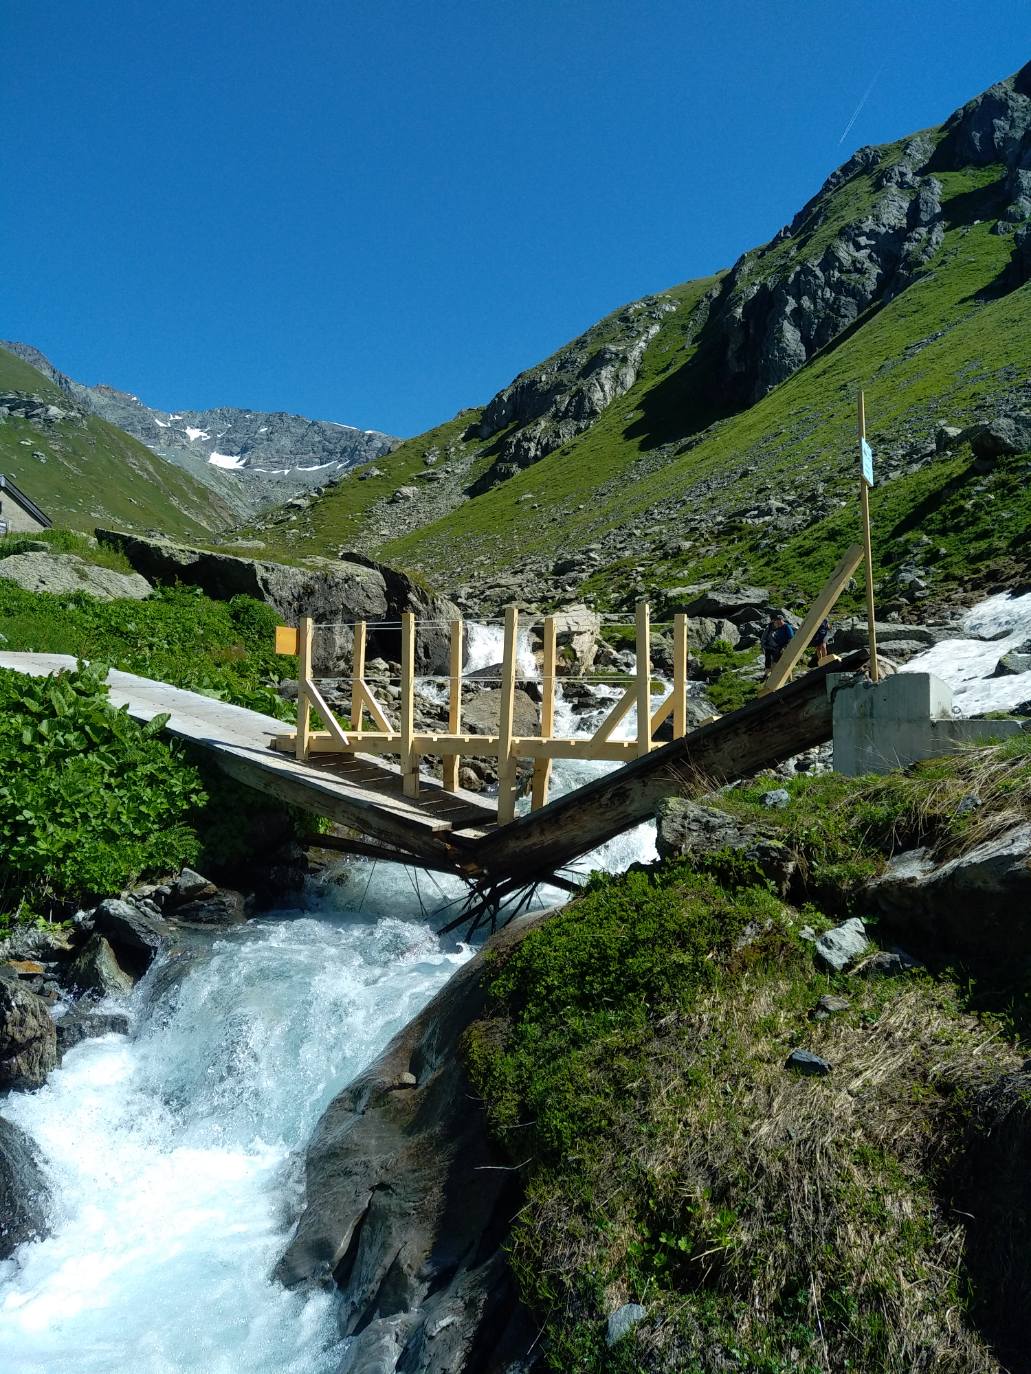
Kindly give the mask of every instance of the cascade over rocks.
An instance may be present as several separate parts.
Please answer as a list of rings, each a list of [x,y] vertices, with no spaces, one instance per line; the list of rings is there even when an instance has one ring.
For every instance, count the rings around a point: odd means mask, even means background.
[[[30,1137],[14,1123],[0,1115],[0,1262],[10,1258],[16,1248],[25,1242],[42,1238],[47,1232],[49,1191],[41,1166],[39,1154]]]
[[[483,951],[461,968],[427,1007],[391,1041],[377,1060],[329,1104],[306,1151],[306,1197],[295,1235],[275,1272],[286,1285],[336,1282],[343,1290],[341,1317],[344,1333],[355,1337],[340,1374],[435,1374],[466,1369],[503,1369],[528,1350],[536,1334],[519,1304],[500,1243],[519,1204],[518,1177],[494,1149],[463,1066],[460,1041],[467,1027],[484,1012],[488,971]],[[506,950],[523,938],[547,913],[537,913],[510,923],[485,949]]]
[[[311,568],[257,561],[226,554],[200,551],[165,541],[97,529],[98,540],[123,552],[137,571],[156,582],[181,582],[200,587],[212,599],[226,600],[245,593],[273,607],[286,623],[297,624],[301,616],[309,615],[322,627],[315,635],[315,672],[329,675],[349,659],[353,638],[349,623],[358,620],[398,622],[402,612],[413,611],[418,618],[439,623],[418,630],[417,671],[445,674],[449,667],[450,622],[460,615],[453,603],[416,584],[408,575],[356,553],[341,554],[340,563]],[[369,628],[368,654],[396,661],[400,659],[400,627],[396,624],[389,628]]]

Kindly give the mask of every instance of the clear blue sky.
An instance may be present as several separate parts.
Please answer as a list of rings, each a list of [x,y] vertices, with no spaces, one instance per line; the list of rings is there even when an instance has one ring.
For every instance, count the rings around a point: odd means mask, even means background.
[[[408,0],[0,0],[0,140],[5,206],[0,221],[0,336],[33,342],[75,378],[121,386],[166,409],[228,404],[293,411],[408,435],[488,396],[620,303],[730,264],[741,251],[770,237],[856,147],[926,127],[1031,57],[1031,3],[1014,0]],[[872,81],[874,86],[848,135],[838,140]]]

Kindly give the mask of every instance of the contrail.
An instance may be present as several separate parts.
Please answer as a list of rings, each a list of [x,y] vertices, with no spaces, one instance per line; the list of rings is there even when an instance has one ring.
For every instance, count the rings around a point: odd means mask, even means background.
[[[864,107],[884,67],[883,61],[875,74],[838,140],[839,146],[850,131]]]

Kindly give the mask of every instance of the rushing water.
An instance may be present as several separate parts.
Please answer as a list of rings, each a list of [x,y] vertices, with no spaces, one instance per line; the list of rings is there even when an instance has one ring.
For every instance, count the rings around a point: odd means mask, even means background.
[[[183,970],[160,960],[128,999],[133,1030],[85,1042],[71,1051],[39,1092],[9,1096],[2,1111],[34,1137],[44,1156],[54,1195],[52,1234],[0,1265],[0,1374],[332,1374],[341,1352],[332,1295],[288,1292],[268,1277],[285,1244],[298,1187],[298,1155],[325,1105],[437,991],[471,951],[456,941],[436,937],[431,907],[455,893],[449,881],[382,864],[342,867],[335,880],[313,886],[306,910],[256,920],[214,939],[199,936]],[[611,843],[578,867],[619,868],[654,855],[654,827],[646,826]],[[555,793],[575,787],[611,764],[556,765]],[[488,630],[474,645],[474,667],[497,662],[498,637]],[[579,721],[561,704],[558,727],[571,733],[592,729],[604,708]]]

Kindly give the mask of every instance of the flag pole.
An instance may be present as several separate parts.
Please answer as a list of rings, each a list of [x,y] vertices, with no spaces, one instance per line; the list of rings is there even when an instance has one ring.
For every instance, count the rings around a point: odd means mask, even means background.
[[[866,598],[868,625],[869,667],[871,682],[879,682],[879,670],[877,653],[870,514],[869,509],[869,486],[872,480],[872,461],[866,458],[865,397],[861,389],[858,396],[858,431],[861,463],[860,494],[866,573]],[[866,472],[869,465],[869,480]]]

